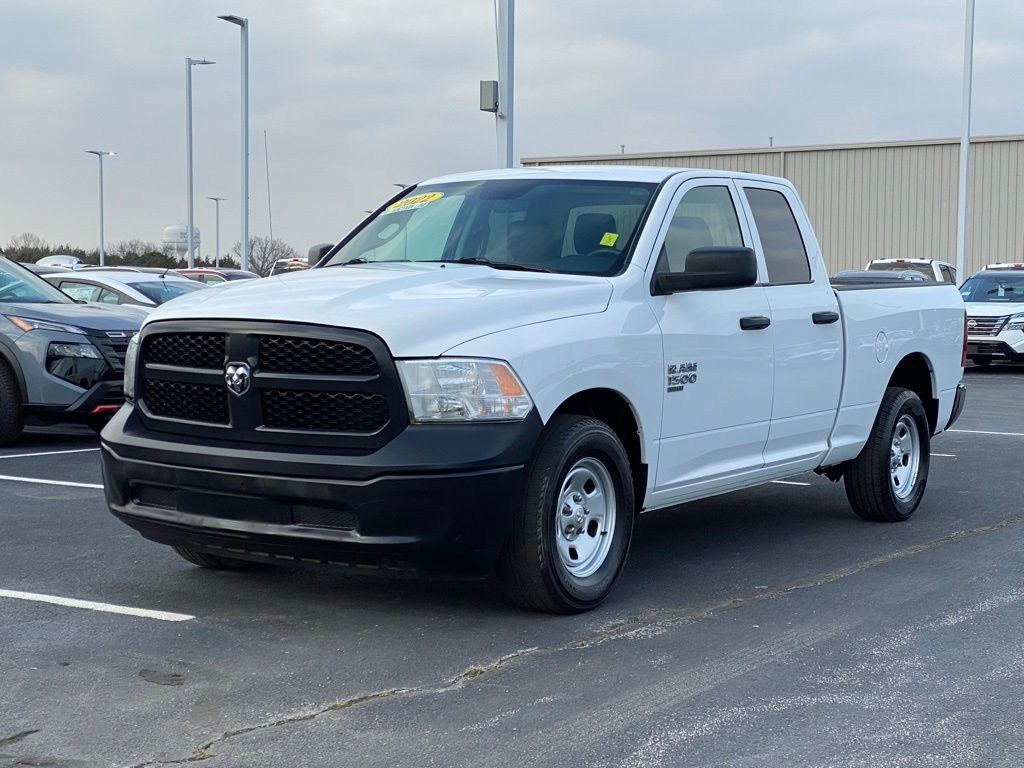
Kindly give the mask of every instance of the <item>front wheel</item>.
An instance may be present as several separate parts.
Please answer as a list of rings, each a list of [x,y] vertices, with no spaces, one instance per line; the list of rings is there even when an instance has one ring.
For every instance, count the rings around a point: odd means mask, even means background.
[[[928,476],[930,461],[930,426],[920,398],[911,390],[890,386],[886,391],[867,442],[858,457],[852,461],[844,476],[846,492],[854,512],[864,520],[894,522],[906,520],[913,514],[922,499]]]
[[[183,546],[173,546],[174,551],[181,557],[190,563],[206,569],[228,571],[246,570],[256,567],[256,563],[234,558],[225,557],[208,553],[203,551]]]
[[[991,358],[983,357],[972,357],[970,359],[973,365],[980,367],[986,367],[992,364],[993,360]]]
[[[595,418],[570,415],[555,416],[546,429],[528,471],[523,498],[515,516],[512,537],[499,561],[499,577],[511,601],[526,609],[552,613],[580,613],[600,605],[608,596],[624,565],[631,538],[635,512],[633,481],[628,456],[619,438],[609,426]]]
[[[14,442],[22,433],[24,422],[24,417],[18,385],[13,372],[7,364],[0,360],[0,446],[8,445]]]

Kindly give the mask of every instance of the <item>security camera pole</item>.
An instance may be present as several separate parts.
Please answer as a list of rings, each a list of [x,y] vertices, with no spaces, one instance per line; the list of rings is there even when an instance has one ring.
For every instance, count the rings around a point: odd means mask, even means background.
[[[515,167],[514,126],[514,0],[498,0],[496,11],[496,23],[498,66],[498,81],[480,81],[480,110],[495,113],[499,165],[508,168]]]

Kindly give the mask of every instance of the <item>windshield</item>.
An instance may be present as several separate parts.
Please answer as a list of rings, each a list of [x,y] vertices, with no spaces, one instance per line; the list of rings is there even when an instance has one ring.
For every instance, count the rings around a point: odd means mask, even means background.
[[[236,273],[226,273],[226,280],[231,281],[246,280],[251,279],[258,278],[258,275],[244,272],[238,272]]]
[[[124,283],[139,292],[158,305],[188,293],[205,288],[204,284],[193,281],[172,279],[172,280],[161,279],[148,281],[128,282]]]
[[[1008,275],[992,273],[988,274],[981,273],[971,277],[960,288],[961,296],[965,302],[991,302],[1024,303],[1024,273],[1017,275]]]
[[[546,179],[504,179],[430,185],[416,188],[371,219],[329,260],[325,267],[353,262],[408,261],[480,261],[497,265],[525,265],[544,271],[577,274],[612,275],[620,271],[641,217],[652,198],[656,185],[647,183]]]
[[[911,270],[919,273],[929,280],[934,280],[934,274],[931,266],[922,264],[914,264],[910,262],[874,262],[868,265],[868,271],[902,271]]]
[[[71,299],[54,286],[25,268],[12,262],[4,257],[0,256],[0,303],[59,303],[63,304],[72,303]]]

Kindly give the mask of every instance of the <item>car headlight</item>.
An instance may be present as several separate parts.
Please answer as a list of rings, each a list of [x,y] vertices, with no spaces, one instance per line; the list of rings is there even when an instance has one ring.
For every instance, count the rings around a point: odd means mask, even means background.
[[[124,362],[123,390],[126,401],[134,401],[137,362],[139,345],[138,336],[136,335],[130,339],[126,352]]]
[[[442,358],[425,360],[399,360],[397,364],[408,401],[411,417],[414,422],[454,422],[520,420],[526,417],[533,407],[533,402],[518,377],[508,364],[497,360]]]
[[[97,348],[91,344],[85,343],[58,343],[54,342],[49,344],[48,353],[48,357],[53,358],[77,358],[102,359],[102,356]]]
[[[24,331],[44,330],[71,333],[85,335],[85,331],[75,326],[49,321],[26,317],[6,315],[6,318]]]
[[[109,366],[98,349],[90,343],[51,342],[48,346],[46,365],[47,372],[54,376],[84,389],[89,389],[108,372]]]
[[[1024,313],[1011,316],[1006,326],[1006,330],[1024,330]]]

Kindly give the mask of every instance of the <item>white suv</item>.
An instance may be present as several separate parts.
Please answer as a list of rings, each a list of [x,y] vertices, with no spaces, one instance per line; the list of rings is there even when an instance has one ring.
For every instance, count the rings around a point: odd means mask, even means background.
[[[1017,362],[1024,361],[1024,264],[994,264],[970,277],[960,289],[968,314],[968,356],[975,365],[986,366],[997,360]]]

